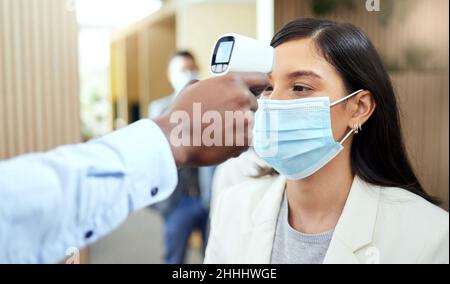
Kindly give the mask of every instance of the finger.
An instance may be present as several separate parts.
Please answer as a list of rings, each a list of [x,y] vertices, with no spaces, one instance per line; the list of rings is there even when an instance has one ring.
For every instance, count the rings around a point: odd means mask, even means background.
[[[266,86],[270,84],[269,76],[267,74],[263,73],[235,73],[243,82],[249,89],[258,89]]]
[[[253,94],[249,94],[250,108],[253,112],[256,112],[258,108],[257,98]]]
[[[196,79],[192,79],[194,80],[190,80],[186,86],[189,86],[194,84],[200,81]]]
[[[240,156],[243,153],[247,151],[249,147],[247,146],[239,146],[241,147],[236,147],[233,156],[232,154],[232,158],[236,158]]]
[[[199,82],[199,80],[192,80],[188,82],[183,88],[183,90],[187,88],[192,85],[197,84],[195,83]]]
[[[261,95],[267,87],[267,85],[263,86],[259,86],[250,88],[250,92],[251,91],[253,95],[257,97]]]

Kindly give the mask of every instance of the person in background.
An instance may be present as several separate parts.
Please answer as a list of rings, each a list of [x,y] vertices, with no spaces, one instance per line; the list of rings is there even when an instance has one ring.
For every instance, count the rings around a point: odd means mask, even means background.
[[[193,54],[186,50],[179,50],[174,53],[171,57],[169,61],[167,72],[167,76],[171,84],[174,91],[173,93],[167,96],[157,100],[150,103],[148,111],[151,118],[155,118],[161,116],[168,108],[176,97],[180,92],[189,82],[194,80],[198,80],[199,76],[198,75],[199,69]]]
[[[164,241],[165,251],[164,262],[170,264],[181,264],[185,262],[185,256],[189,239],[193,231],[198,230],[201,234],[203,242],[203,253],[206,246],[210,196],[214,167],[195,168],[191,167],[178,170],[178,178],[179,182],[172,196],[164,202],[158,203],[151,207],[159,212],[162,216],[164,220]],[[193,54],[185,50],[175,51],[170,60],[168,67],[168,77],[174,90],[172,94],[151,103],[149,107],[150,118],[154,119],[162,115],[170,106],[176,97],[185,86],[190,82],[198,79],[198,73],[199,69]]]

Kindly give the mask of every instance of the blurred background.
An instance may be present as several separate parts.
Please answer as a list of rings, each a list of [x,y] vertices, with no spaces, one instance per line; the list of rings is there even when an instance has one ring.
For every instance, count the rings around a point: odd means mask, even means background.
[[[400,102],[404,133],[408,150],[418,174],[426,189],[443,200],[443,207],[448,210],[449,174],[449,0],[380,0],[380,11],[369,12],[366,8],[366,0],[88,0],[0,0],[0,160],[28,152],[48,150],[58,145],[89,140],[143,118],[158,115],[152,109],[164,110],[176,94],[180,81],[187,76],[203,79],[209,77],[209,64],[211,48],[217,38],[224,33],[234,32],[257,38],[269,43],[275,31],[291,20],[304,15],[354,23],[367,32],[382,56],[392,78]],[[83,263],[148,263],[173,262],[202,263],[203,240],[206,231],[213,168],[180,172],[179,196],[169,204],[137,212],[112,234],[83,251]],[[196,221],[186,227],[182,217],[187,211]]]

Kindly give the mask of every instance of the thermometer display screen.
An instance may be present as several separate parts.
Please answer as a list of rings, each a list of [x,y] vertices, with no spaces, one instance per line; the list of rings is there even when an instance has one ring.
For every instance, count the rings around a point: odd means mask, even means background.
[[[232,41],[223,41],[225,42],[221,42],[217,51],[216,56],[216,60],[215,60],[217,64],[229,63],[233,47],[234,42]]]

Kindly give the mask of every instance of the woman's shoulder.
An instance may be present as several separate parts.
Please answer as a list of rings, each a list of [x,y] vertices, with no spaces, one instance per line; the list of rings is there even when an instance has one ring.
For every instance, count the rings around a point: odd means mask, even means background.
[[[382,187],[376,186],[380,193],[374,235],[374,242],[375,246],[396,253],[391,257],[402,263],[406,262],[408,263],[413,259],[418,263],[448,263],[449,220],[449,213],[416,194],[401,188],[391,187]],[[402,259],[405,255],[408,259]]]
[[[381,200],[384,204],[401,207],[401,208],[413,210],[420,209],[421,213],[427,213],[431,215],[439,216],[443,217],[448,216],[448,212],[433,204],[422,197],[412,192],[402,188],[394,187],[380,187],[381,191],[380,194]]]
[[[410,221],[406,223],[414,224],[415,228],[422,229],[426,228],[432,230],[436,233],[440,231],[448,233],[449,223],[449,216],[448,212],[426,200],[420,196],[403,188],[391,187],[380,187],[380,208],[384,209],[383,211],[388,213],[390,218],[400,223],[405,223],[405,219]]]

